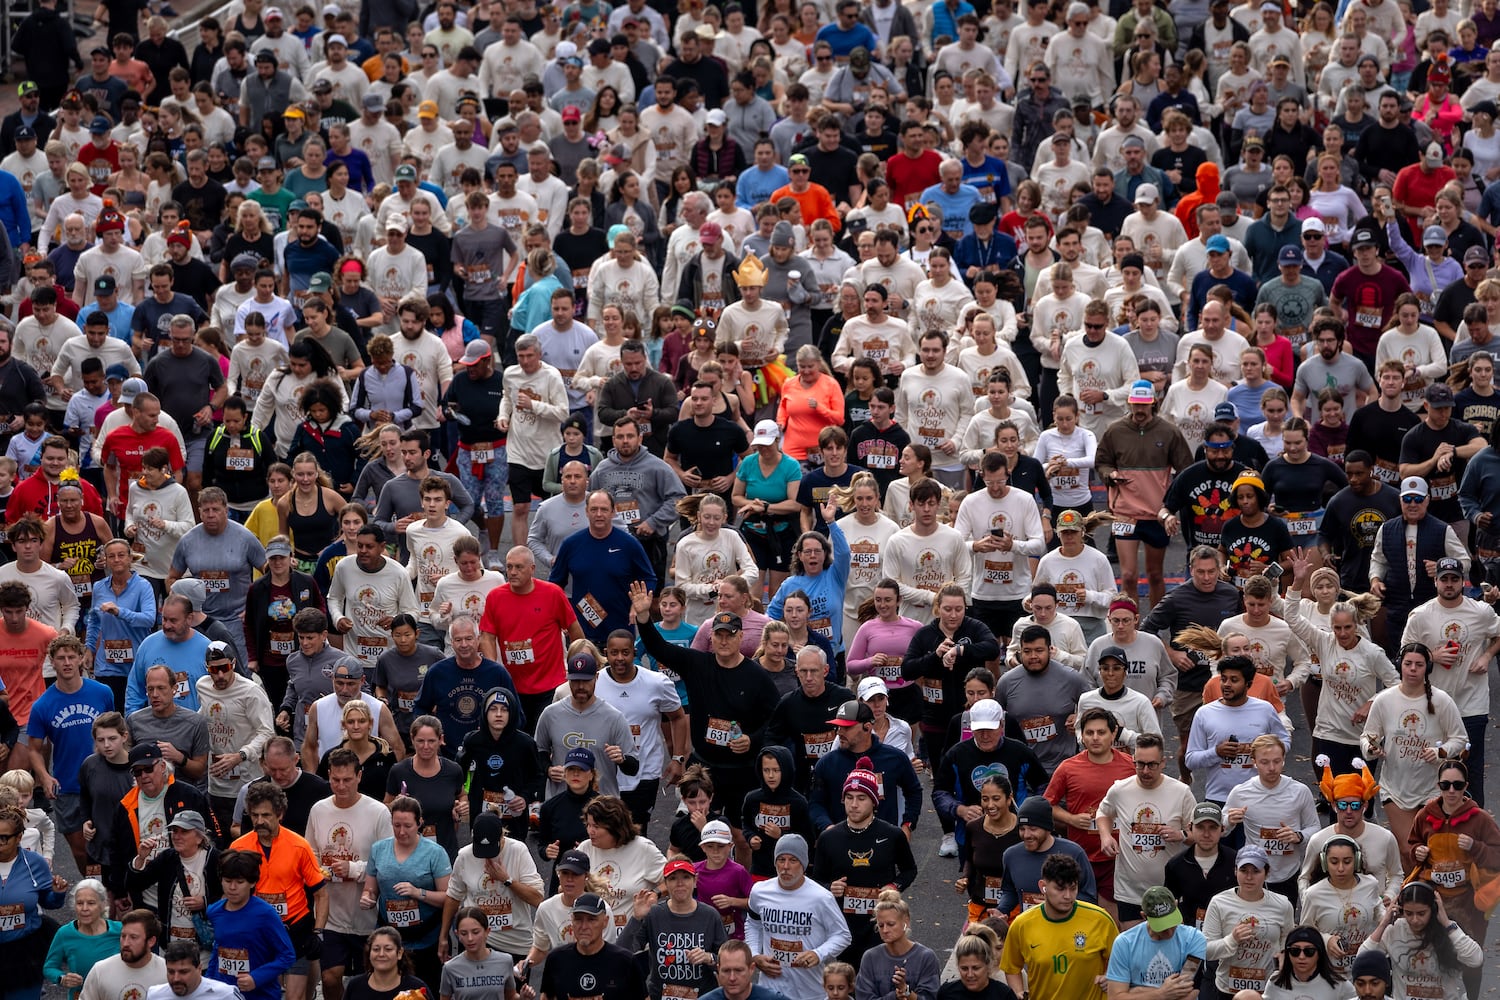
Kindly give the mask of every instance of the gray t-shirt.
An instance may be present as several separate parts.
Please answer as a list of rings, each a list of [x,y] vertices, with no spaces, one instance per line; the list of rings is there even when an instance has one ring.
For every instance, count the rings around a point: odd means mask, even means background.
[[[1034,674],[1024,668],[1008,671],[997,684],[995,699],[1006,712],[1006,734],[1027,744],[1049,772],[1055,770],[1061,762],[1078,751],[1078,742],[1065,720],[1076,711],[1078,699],[1089,686],[1080,672],[1054,660],[1042,673]]]
[[[500,284],[505,264],[505,254],[516,256],[517,249],[508,232],[497,225],[491,224],[481,231],[466,226],[454,235],[452,243],[452,262],[468,268],[468,274],[464,281],[464,298],[470,301],[493,301],[500,297]]]
[[[541,713],[534,736],[545,766],[564,764],[568,750],[574,747],[586,747],[594,753],[601,795],[619,795],[617,765],[606,756],[605,746],[618,746],[628,755],[634,754],[634,738],[625,716],[617,709],[598,699],[580,714],[569,699],[548,705]],[[547,796],[556,795],[566,787],[562,782],[548,780]]]
[[[357,346],[350,335],[339,327],[331,327],[323,337],[314,337],[306,328],[296,336],[297,342],[306,339],[316,341],[329,355],[335,365],[339,367],[351,368],[363,363]]]
[[[242,525],[230,520],[219,534],[211,536],[202,524],[193,528],[179,540],[172,559],[172,568],[180,574],[193,576],[204,581],[206,596],[202,611],[221,622],[239,620],[244,611],[246,598],[256,570],[266,564],[265,550],[258,538]]]
[[[411,656],[406,656],[393,647],[376,660],[374,682],[375,688],[384,688],[387,693],[387,704],[391,708],[398,732],[405,734],[408,730],[413,714],[413,705],[426,671],[432,664],[444,658],[443,652],[428,645],[419,643]]]
[[[1255,304],[1270,303],[1277,309],[1277,332],[1288,338],[1299,357],[1302,346],[1309,340],[1313,311],[1327,303],[1328,297],[1320,281],[1304,273],[1296,284],[1289,285],[1279,279],[1262,285]]]
[[[1345,414],[1352,414],[1357,407],[1355,395],[1356,389],[1372,393],[1375,388],[1374,382],[1365,364],[1347,353],[1339,353],[1330,366],[1319,353],[1303,361],[1298,367],[1294,389],[1306,397],[1315,420],[1317,395],[1325,388],[1334,388],[1342,395]],[[1305,414],[1291,414],[1301,416]]]
[[[194,414],[207,405],[212,394],[226,379],[218,361],[201,349],[195,348],[187,358],[178,358],[169,350],[159,351],[146,366],[144,376],[150,391],[160,399],[162,409],[177,421],[186,440],[209,436],[213,429],[211,422],[200,427],[195,424]]]
[[[514,967],[512,958],[508,954],[492,949],[483,961],[476,962],[470,959],[466,952],[461,951],[443,965],[440,990],[441,996],[457,1000],[491,1000],[495,997],[504,995],[507,987],[514,987]]]
[[[148,706],[133,713],[127,719],[133,743],[152,742],[167,742],[189,758],[205,756],[210,752],[206,717],[174,704],[174,712],[163,718],[156,717]],[[193,781],[194,786],[204,791],[208,789],[206,771],[204,776]]]
[[[713,966],[692,964],[687,959],[688,952],[698,948],[715,955],[727,938],[723,919],[711,905],[699,901],[692,913],[680,914],[672,912],[667,901],[652,906],[643,920],[631,919],[622,930],[618,943],[632,952],[647,950],[648,990],[651,997],[662,998],[665,986],[688,988],[700,997],[716,986]]]

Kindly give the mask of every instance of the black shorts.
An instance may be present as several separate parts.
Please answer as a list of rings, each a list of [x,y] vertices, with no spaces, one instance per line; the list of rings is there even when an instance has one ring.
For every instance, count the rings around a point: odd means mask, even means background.
[[[790,529],[781,531],[772,530],[768,534],[746,529],[742,533],[743,537],[755,563],[763,571],[790,572],[792,545],[797,534]]]
[[[323,969],[342,968],[345,975],[351,976],[361,974],[363,965],[363,953],[366,940],[365,935],[342,933],[324,930],[321,962]]]
[[[1161,523],[1155,520],[1137,520],[1134,525],[1134,530],[1131,534],[1115,536],[1119,540],[1131,540],[1140,542],[1152,548],[1165,549],[1170,545],[1170,539]]]
[[[507,466],[508,483],[513,504],[528,504],[534,496],[539,501],[548,497],[543,485],[544,479],[544,470],[533,469],[512,463]]]

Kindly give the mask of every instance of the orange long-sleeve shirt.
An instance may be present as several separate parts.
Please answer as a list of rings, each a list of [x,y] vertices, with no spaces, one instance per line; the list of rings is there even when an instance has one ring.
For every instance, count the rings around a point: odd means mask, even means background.
[[[829,191],[821,185],[811,182],[806,191],[799,193],[794,191],[790,185],[785,185],[773,192],[770,199],[773,204],[786,195],[797,201],[800,207],[804,226],[810,226],[813,221],[820,218],[829,220],[835,232],[841,231],[842,222],[837,211],[835,202]]]
[[[844,396],[836,380],[829,375],[821,374],[811,388],[804,386],[800,377],[792,377],[783,384],[776,422],[783,428],[783,451],[800,462],[805,460],[808,451],[818,449],[818,435],[825,426],[842,426],[844,419]]]

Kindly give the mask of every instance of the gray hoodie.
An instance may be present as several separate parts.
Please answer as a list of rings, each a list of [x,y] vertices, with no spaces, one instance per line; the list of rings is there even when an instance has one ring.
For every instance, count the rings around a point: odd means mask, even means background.
[[[649,522],[659,537],[665,538],[677,519],[676,501],[685,495],[685,489],[679,478],[664,461],[641,447],[630,460],[621,459],[617,450],[611,449],[607,458],[593,470],[589,482],[589,490],[604,489],[614,496],[618,508],[621,504],[636,504],[640,516],[634,519],[627,513],[623,514],[624,522],[632,525],[641,521]]]

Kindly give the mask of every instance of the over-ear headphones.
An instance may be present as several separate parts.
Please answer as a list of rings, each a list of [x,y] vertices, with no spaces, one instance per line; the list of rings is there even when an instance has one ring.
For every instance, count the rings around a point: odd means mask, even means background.
[[[1353,850],[1356,873],[1364,870],[1361,844],[1352,837],[1345,834],[1338,834],[1329,838],[1320,851],[1319,860],[1321,869],[1324,873],[1328,873],[1328,853],[1332,846],[1348,846]]]

